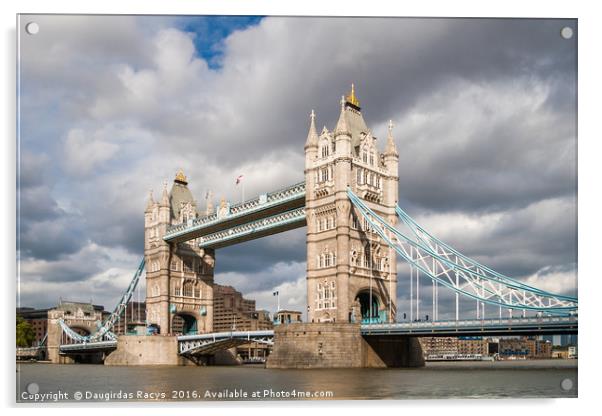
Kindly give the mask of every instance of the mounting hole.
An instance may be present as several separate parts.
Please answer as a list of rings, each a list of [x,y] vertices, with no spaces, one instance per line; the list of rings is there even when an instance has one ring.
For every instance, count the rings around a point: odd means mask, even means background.
[[[573,30],[571,27],[567,26],[561,29],[560,33],[562,37],[562,38],[567,39],[567,40],[572,38],[573,36]]]
[[[26,387],[27,392],[30,394],[35,394],[39,393],[39,385],[36,383],[29,383]]]
[[[572,389],[573,387],[573,383],[572,379],[568,378],[562,380],[561,385],[562,390],[567,391],[573,390]]]
[[[29,22],[25,27],[26,32],[31,35],[34,35],[38,33],[39,31],[39,26],[37,23],[33,22]]]

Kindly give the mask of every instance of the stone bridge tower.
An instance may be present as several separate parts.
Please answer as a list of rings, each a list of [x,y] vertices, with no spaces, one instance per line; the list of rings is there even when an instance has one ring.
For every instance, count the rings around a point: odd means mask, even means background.
[[[213,327],[213,278],[215,258],[213,249],[199,249],[196,240],[179,243],[167,243],[162,239],[170,225],[189,222],[198,217],[197,205],[188,187],[187,177],[179,170],[168,193],[166,181],[160,201],[154,201],[151,191],[145,213],[146,306],[148,324],[157,326],[162,334],[178,334],[211,332]]]
[[[305,147],[306,214],[307,218],[307,274],[308,322],[345,322],[374,321],[389,322],[395,320],[397,279],[396,272],[396,255],[354,210],[346,193],[348,186],[378,214],[392,224],[396,223],[395,207],[398,199],[398,155],[392,135],[392,123],[389,123],[389,131],[384,152],[380,153],[377,148],[376,139],[364,121],[353,86],[348,97],[342,97],[340,115],[334,131],[324,129],[318,134],[315,125],[315,116],[312,110],[309,131]]]
[[[102,307],[95,307],[94,305],[85,303],[65,301],[61,300],[58,306],[48,311],[48,322],[47,355],[49,360],[53,363],[74,363],[73,357],[59,354],[59,345],[72,342],[64,335],[59,323],[61,319],[72,329],[81,335],[89,335],[96,332],[98,328],[98,324],[103,321],[102,311]]]

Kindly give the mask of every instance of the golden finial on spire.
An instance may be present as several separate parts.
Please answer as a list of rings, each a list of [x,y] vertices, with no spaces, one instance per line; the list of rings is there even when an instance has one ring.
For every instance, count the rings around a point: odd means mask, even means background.
[[[360,102],[359,101],[355,95],[354,85],[352,82],[351,86],[351,90],[350,94],[346,97],[346,101],[353,105],[357,107],[359,107]]]
[[[187,180],[186,176],[184,174],[182,169],[180,168],[177,173],[175,179],[176,182],[179,182],[184,184],[185,185],[188,183]]]

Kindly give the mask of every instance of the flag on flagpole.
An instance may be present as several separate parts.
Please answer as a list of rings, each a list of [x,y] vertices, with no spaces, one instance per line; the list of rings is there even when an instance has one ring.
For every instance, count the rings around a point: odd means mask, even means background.
[[[239,175],[236,179],[236,185],[237,185],[242,181],[243,177],[243,175]]]

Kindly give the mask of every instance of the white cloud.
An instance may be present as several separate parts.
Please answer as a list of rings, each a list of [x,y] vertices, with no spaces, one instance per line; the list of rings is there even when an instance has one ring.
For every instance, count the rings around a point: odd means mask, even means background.
[[[98,304],[102,304],[107,309],[112,309],[116,304],[130,282],[141,259],[121,249],[102,246],[87,241],[78,252],[56,260],[24,259],[20,263],[19,297],[21,306],[53,306],[57,304],[59,298],[85,302],[92,300]],[[140,293],[144,298],[145,290],[144,278],[140,286]]]
[[[256,305],[257,309],[265,309],[274,312],[277,308],[277,300],[273,293],[279,291],[281,309],[294,310],[303,312],[304,320],[307,316],[306,310],[307,306],[307,281],[305,277],[301,277],[293,281],[288,281],[275,286],[273,290],[253,291],[244,297],[256,300]]]
[[[119,151],[119,146],[115,144],[93,137],[88,137],[83,130],[77,129],[71,129],[68,134],[64,144],[65,156],[65,167],[70,174],[79,175],[86,175],[97,169],[99,165],[108,160]]]
[[[573,296],[577,296],[577,269],[566,270],[562,268],[548,266],[541,269],[525,279],[525,283],[532,286],[552,293],[561,294],[565,294]]]

